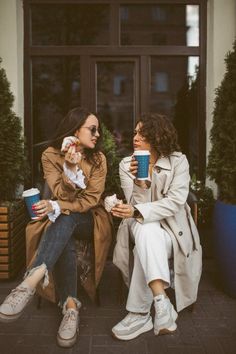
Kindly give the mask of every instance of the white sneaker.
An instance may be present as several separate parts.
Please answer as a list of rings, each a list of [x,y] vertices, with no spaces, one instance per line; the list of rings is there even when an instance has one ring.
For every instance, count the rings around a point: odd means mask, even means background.
[[[76,341],[77,337],[78,330],[79,316],[78,311],[72,308],[68,308],[70,309],[67,309],[63,318],[60,325],[57,336],[57,341],[59,346],[64,347],[70,347],[74,345]]]
[[[26,283],[22,284],[22,282],[20,285],[11,291],[11,292],[6,298],[0,307],[0,321],[5,322],[10,322],[15,320],[20,317],[24,310],[26,306],[32,299],[34,295],[35,291],[35,289],[31,289]]]
[[[112,332],[115,337],[121,340],[130,340],[135,338],[141,334],[145,332],[150,331],[153,327],[152,319],[149,313],[145,315],[142,315],[137,313],[133,313],[129,312],[127,316],[120,322],[115,326],[112,328]]]
[[[154,326],[154,334],[157,335],[171,333],[175,331],[177,327],[176,323],[175,322],[178,316],[178,315],[170,301],[169,298],[161,294],[155,297],[154,298],[155,315]]]

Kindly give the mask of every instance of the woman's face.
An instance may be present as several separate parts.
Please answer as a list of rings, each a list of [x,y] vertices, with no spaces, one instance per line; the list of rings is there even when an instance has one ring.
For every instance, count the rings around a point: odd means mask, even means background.
[[[98,131],[99,124],[98,120],[95,116],[91,114],[87,118],[84,124],[75,132],[75,137],[76,135],[79,139],[80,143],[80,148],[88,148],[93,149],[95,146],[100,135]]]
[[[146,140],[139,132],[142,126],[142,124],[140,121],[136,126],[134,131],[133,144],[134,150],[147,150],[151,151],[151,147],[150,143],[146,141]]]

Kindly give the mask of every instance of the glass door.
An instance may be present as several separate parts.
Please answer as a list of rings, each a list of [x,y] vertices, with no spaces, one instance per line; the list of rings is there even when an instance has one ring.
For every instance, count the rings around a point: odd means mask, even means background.
[[[93,109],[97,111],[102,121],[105,125],[114,135],[117,145],[119,155],[122,156],[129,155],[132,151],[132,134],[137,116],[140,111],[139,106],[139,58],[106,58],[93,58],[91,62],[91,85],[95,92],[91,101]]]

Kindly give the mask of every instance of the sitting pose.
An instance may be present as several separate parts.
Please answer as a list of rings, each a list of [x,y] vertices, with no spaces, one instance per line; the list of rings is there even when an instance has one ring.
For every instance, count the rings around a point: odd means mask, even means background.
[[[136,178],[138,162],[132,157],[125,157],[120,164],[120,175],[121,185],[126,198],[127,204],[118,204],[110,210],[114,216],[123,218],[118,230],[117,241],[114,251],[113,261],[122,271],[125,282],[129,286],[129,290],[126,308],[129,313],[124,319],[112,328],[113,335],[117,338],[123,340],[130,340],[153,328],[153,323],[150,313],[152,302],[155,308],[154,329],[155,335],[174,332],[177,328],[176,321],[178,315],[174,307],[168,298],[165,290],[173,284],[175,290],[176,308],[179,311],[195,302],[197,297],[198,286],[201,274],[202,260],[202,252],[197,230],[190,212],[190,208],[186,202],[189,191],[189,166],[185,155],[181,153],[178,145],[176,132],[171,122],[165,116],[153,113],[143,115],[137,124],[134,133],[133,144],[134,150],[150,150],[149,177],[145,180],[140,180]],[[129,273],[129,238],[134,245],[133,254],[135,258],[131,277]]]
[[[29,223],[26,230],[27,256],[28,269],[22,283],[11,292],[0,307],[0,321],[10,322],[18,318],[35,293],[36,287],[40,294],[52,301],[56,301],[56,294],[64,316],[58,331],[57,338],[58,344],[63,347],[70,347],[76,342],[79,319],[78,315],[81,304],[77,297],[77,261],[76,242],[83,240],[93,244],[94,269],[83,278],[83,285],[92,299],[95,295],[95,291],[101,277],[112,236],[112,226],[111,217],[105,210],[101,197],[104,190],[107,169],[105,156],[99,150],[100,131],[98,118],[93,114],[82,108],[77,107],[71,110],[60,123],[55,138],[49,143],[49,147],[42,153],[42,163],[44,176],[51,193],[51,199],[45,199],[38,202],[33,207],[38,219]],[[52,279],[52,270],[55,283],[56,293]]]

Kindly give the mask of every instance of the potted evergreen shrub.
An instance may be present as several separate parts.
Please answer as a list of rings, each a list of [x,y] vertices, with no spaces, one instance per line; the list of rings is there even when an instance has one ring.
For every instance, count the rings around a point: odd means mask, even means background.
[[[215,105],[213,113],[213,124],[210,135],[212,146],[208,161],[207,172],[210,178],[215,181],[218,187],[218,199],[215,205],[213,220],[214,239],[216,254],[216,259],[218,264],[224,287],[227,293],[234,297],[236,296],[236,40],[233,45],[233,49],[227,54],[225,59],[226,67],[226,72],[222,81],[216,92]]]
[[[18,186],[23,182],[28,170],[24,150],[24,140],[22,134],[21,119],[14,113],[12,109],[14,98],[10,90],[10,86],[6,76],[5,70],[1,66],[1,58],[0,60],[0,172],[0,261],[0,279],[7,279],[17,274],[23,265],[25,259],[24,255],[25,247],[24,235],[25,223],[25,209],[22,199],[16,199],[16,191]]]

